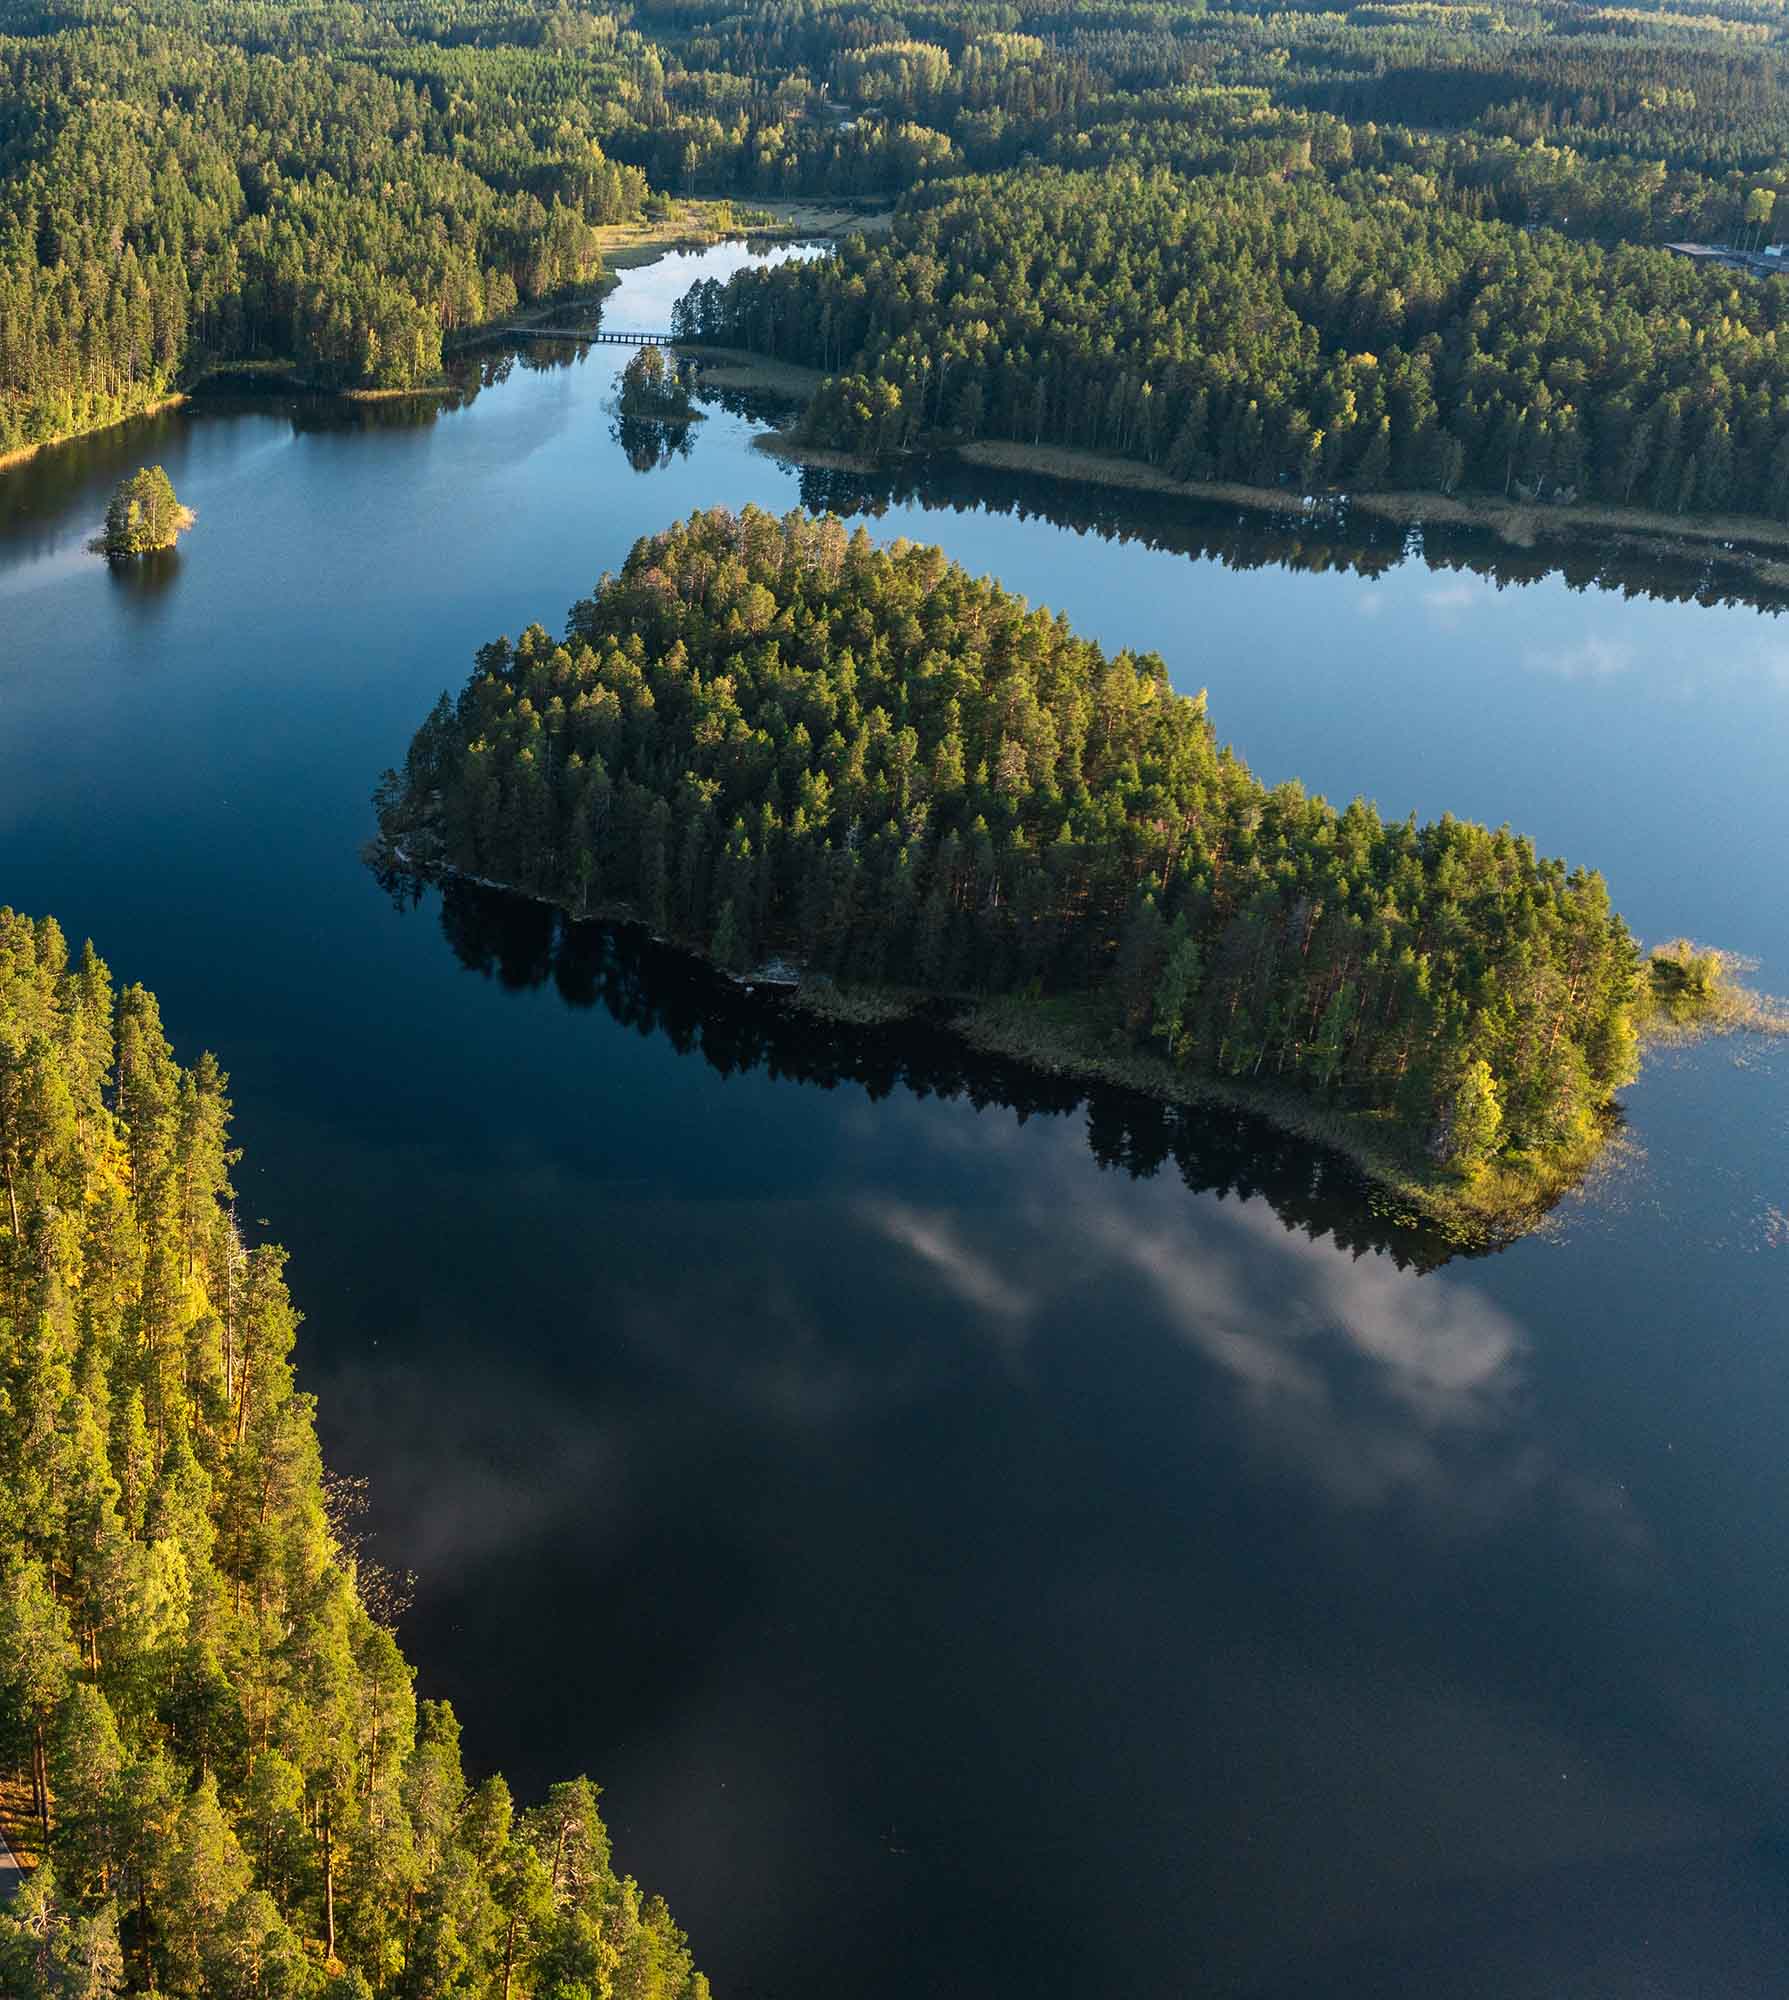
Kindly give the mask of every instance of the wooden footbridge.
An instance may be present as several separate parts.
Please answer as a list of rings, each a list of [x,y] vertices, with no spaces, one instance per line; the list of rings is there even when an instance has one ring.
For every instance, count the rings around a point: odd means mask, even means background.
[[[613,344],[639,347],[648,345],[671,346],[674,336],[666,332],[614,329],[604,326],[572,326],[532,323],[514,323],[488,329],[492,335],[534,339],[560,339],[596,344]]]

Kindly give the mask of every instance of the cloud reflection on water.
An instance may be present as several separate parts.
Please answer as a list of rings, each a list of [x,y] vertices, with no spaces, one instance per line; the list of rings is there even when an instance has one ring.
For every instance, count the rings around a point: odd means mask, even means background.
[[[988,1330],[1005,1343],[1097,1308],[1098,1323],[1137,1339],[1165,1329],[1232,1385],[1251,1444],[1347,1505],[1377,1504],[1413,1487],[1472,1512],[1495,1511],[1538,1477],[1517,1422],[1525,1336],[1517,1322],[1474,1285],[1447,1274],[1414,1275],[1380,1252],[1355,1256],[1283,1226],[1266,1200],[1198,1200],[1170,1182],[1088,1181],[1075,1135],[1065,1131],[1045,1139],[1055,1195],[1039,1200],[1034,1181],[1019,1210],[949,1215],[892,1199],[863,1198],[858,1212],[891,1242],[904,1247],[965,1312],[1001,1322]]]
[[[1378,1254],[1354,1258],[1282,1228],[1265,1203],[1204,1208],[1181,1225],[1131,1216],[1115,1201],[1093,1224],[1109,1255],[1142,1278],[1168,1325],[1235,1385],[1254,1442],[1340,1503],[1374,1506],[1415,1488],[1430,1503],[1448,1502],[1455,1526],[1462,1515],[1495,1513],[1534,1481],[1535,1466],[1515,1420],[1525,1336],[1514,1320],[1471,1285],[1440,1274],[1417,1278]]]

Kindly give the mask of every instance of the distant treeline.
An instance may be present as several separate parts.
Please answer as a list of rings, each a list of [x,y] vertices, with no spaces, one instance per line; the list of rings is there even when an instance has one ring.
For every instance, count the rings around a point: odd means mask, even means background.
[[[299,11],[248,0],[146,0],[124,13],[102,0],[0,0],[0,454],[132,413],[217,363],[292,362],[322,386],[411,387],[435,371],[444,335],[598,274],[594,228],[665,213],[674,195],[892,197],[956,176],[1051,168],[1304,184],[1478,222],[1551,229],[1609,246],[1685,238],[1768,240],[1789,172],[1789,31],[1774,0],[1595,6],[1540,0],[1488,9],[1420,0],[1370,0],[1349,9],[1153,0],[1062,7],[1050,0],[829,0],[822,6],[740,10],[732,0],[656,0],[639,11],[514,0],[313,0]],[[1670,385],[1720,397],[1726,350]],[[1580,384],[1570,375],[1547,386],[1570,401]]]
[[[1175,694],[1160,658],[1103,651],[930,547],[877,548],[836,521],[703,513],[636,546],[621,573],[573,609],[563,642],[538,627],[486,646],[457,702],[443,698],[377,800],[385,837],[412,860],[497,879],[580,910],[618,905],[740,970],[780,950],[849,980],[947,993],[1092,995],[1121,1031],[1196,1072],[1276,1083],[1383,1121],[1386,1132],[1468,1174],[1496,1156],[1582,1147],[1610,1093],[1633,1075],[1638,956],[1598,877],[1538,858],[1523,838],[1456,822],[1387,824],[1363,801],[1340,813],[1293,784],[1267,790],[1215,738],[1202,700]]]
[[[357,1546],[355,1484],[331,1479],[319,1460],[312,1398],[295,1389],[292,1355],[298,1323],[276,1246],[246,1247],[233,1223],[227,1078],[209,1054],[184,1070],[173,1059],[153,996],[135,984],[118,993],[91,946],[73,957],[57,924],[0,909],[0,1778],[21,1777],[14,1841],[38,1863],[0,1919],[0,1991],[10,2000],[97,2000],[125,1989],[209,2000],[441,2000],[451,1995],[572,2000],[703,2000],[708,1990],[664,1904],[615,1872],[593,1785],[580,1778],[518,1812],[501,1778],[467,1784],[453,1711],[418,1697],[392,1628],[402,1593]]]
[[[646,86],[605,142],[667,188],[844,194],[901,190],[928,176],[997,171],[1026,164],[1167,166],[1180,173],[1233,172],[1274,177],[1415,165],[1434,200],[1478,217],[1544,223],[1607,240],[1726,234],[1743,226],[1754,189],[1789,189],[1789,52],[1775,0],[1723,0],[1592,7],[1556,0],[1487,9],[1425,0],[1369,0],[1350,9],[1149,0],[1063,9],[1055,0],[853,0],[797,9],[741,11],[729,0],[656,0],[646,19],[663,63],[658,93]]]
[[[1502,495],[1593,498],[1672,513],[1733,510],[1789,516],[1789,285],[1695,267],[1660,250],[1616,249],[1471,219],[1425,203],[1409,176],[1332,188],[1316,181],[1034,172],[934,185],[906,202],[890,238],[851,238],[836,257],[747,272],[696,287],[679,305],[679,331],[832,371],[806,413],[807,437],[869,454],[979,436],[1055,444],[1135,459],[1178,478],[1314,487],[1473,489]]]

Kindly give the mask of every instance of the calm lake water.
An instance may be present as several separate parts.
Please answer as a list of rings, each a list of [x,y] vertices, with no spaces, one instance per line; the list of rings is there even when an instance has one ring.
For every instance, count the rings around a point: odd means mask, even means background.
[[[901,494],[800,474],[750,449],[754,419],[719,407],[666,464],[610,414],[619,349],[513,368],[462,406],[200,408],[87,442],[0,477],[0,899],[51,912],[157,993],[181,1057],[213,1047],[235,1079],[244,1221],[287,1244],[329,1456],[371,1480],[377,1553],[420,1578],[404,1636],[425,1687],[458,1705],[471,1759],[528,1792],[584,1768],[601,1779],[623,1863],[668,1897],[725,2000],[914,2000],[914,1996],[1781,1995],[1789,1955],[1789,1049],[1731,1040],[1655,1058],[1631,1093],[1625,1150],[1547,1234],[1489,1259],[1459,1259],[1375,1216],[1345,1171],[1235,1119],[1178,1117],[981,1068],[926,1035],[821,1036],[655,949],[471,890],[399,910],[359,862],[372,784],[483,639],[562,617],[641,533],[700,506],[833,498],[1059,609],[1109,645],[1154,646],[1266,779],[1514,825],[1604,873],[1642,936],[1684,933],[1754,955],[1765,987],[1789,988],[1789,625],[1694,575],[1624,572],[1605,552],[1499,568],[1489,547],[1117,502],[958,475]],[[201,519],[176,560],[121,578],[82,551],[120,471],[157,459]],[[683,287],[746,256],[733,246],[626,275],[611,322],[660,326]]]

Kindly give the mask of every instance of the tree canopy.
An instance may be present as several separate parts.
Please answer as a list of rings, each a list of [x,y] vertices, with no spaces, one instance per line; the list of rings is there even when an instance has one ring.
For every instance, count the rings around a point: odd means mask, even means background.
[[[1062,993],[1097,996],[1133,1037],[1193,1072],[1270,1082],[1380,1119],[1408,1145],[1469,1174],[1490,1159],[1581,1146],[1601,1106],[1632,1074],[1639,956],[1598,875],[1540,858],[1522,837],[1453,820],[1387,822],[1364,800],[1339,811],[1292,783],[1267,789],[1216,738],[1202,698],[1176,694],[1160,657],[1103,650],[930,547],[879,548],[835,519],[707,512],[636,544],[622,570],[572,611],[561,641],[539,626],[484,646],[457,702],[443,698],[377,800],[385,836],[413,859],[503,881],[580,911],[618,906],[742,971],[778,951],[847,979],[946,994]]]
[[[104,532],[98,543],[100,550],[114,560],[127,559],[173,548],[180,533],[192,526],[196,516],[179,502],[166,471],[159,465],[142,469],[119,482],[108,505]]]
[[[1411,0],[1265,11],[1248,0],[1130,0],[1069,10],[1035,0],[838,0],[744,13],[728,0],[676,0],[636,14],[506,0],[319,0],[295,15],[254,0],[154,0],[123,17],[93,0],[0,0],[0,454],[126,415],[217,367],[280,360],[317,385],[405,389],[431,377],[461,330],[601,275],[600,230],[665,208],[668,195],[912,197],[898,283],[880,262],[782,280],[778,299],[826,300],[834,320],[747,333],[872,388],[857,429],[1102,437],[1102,447],[1166,464],[1194,410],[1150,426],[1138,399],[1177,399],[1192,361],[1211,400],[1183,456],[1255,464],[1263,473],[1626,494],[1653,507],[1783,509],[1779,285],[1644,255],[1681,238],[1765,246],[1789,192],[1789,26],[1773,0],[1598,7],[1548,0],[1486,10]],[[1038,347],[1031,316],[1108,282],[1121,309],[1088,355]],[[1012,382],[1028,364],[1058,368],[1042,428]],[[974,360],[916,386],[925,342]],[[1059,220],[1073,225],[1058,273],[1034,240]],[[1213,298],[1207,262],[1239,257],[1233,293]],[[1157,249],[1194,297],[1153,290]],[[1303,332],[1281,369],[1267,343]],[[936,298],[924,274],[929,257],[947,260]]]
[[[875,453],[981,436],[1057,444],[1135,459],[1177,478],[1315,487],[1471,488],[1505,496],[1594,498],[1669,512],[1738,510],[1789,518],[1789,286],[1695,266],[1660,249],[1607,248],[1436,207],[1408,172],[1326,181],[1129,169],[1076,173],[1040,169],[933,185],[907,202],[890,237],[850,239],[835,258],[779,266],[700,286],[681,304],[679,326],[693,337],[754,347],[834,372],[808,409],[805,432],[822,443]]]
[[[393,1632],[393,1583],[357,1546],[350,1485],[332,1480],[319,1459],[312,1400],[294,1385],[298,1320],[277,1246],[246,1246],[233,1221],[229,1081],[210,1054],[184,1069],[174,1061],[153,995],[114,981],[90,945],[73,955],[55,922],[0,910],[0,1766],[28,1773],[38,1865],[0,1924],[0,1989],[12,2000],[97,2000],[126,1986],[199,2000],[445,2000],[448,1996],[702,2000],[708,1990],[664,1904],[615,1871],[593,1784],[578,1778],[519,1810],[500,1778],[468,1783],[453,1711],[419,1696]]]
[[[222,365],[284,361],[320,387],[407,388],[429,379],[461,330],[600,276],[601,228],[664,210],[667,194],[911,197],[897,247],[745,292],[730,327],[843,378],[823,426],[871,442],[932,432],[1101,440],[1101,451],[1260,476],[1597,493],[1667,510],[1786,510],[1780,284],[1668,261],[1658,247],[1685,237],[1762,247],[1789,206],[1789,33],[1774,0],[1595,8],[1544,0],[1491,10],[1416,0],[1264,11],[1245,0],[1140,0],[1063,9],[1039,0],[834,0],[741,13],[731,0],[676,0],[633,15],[495,0],[323,0],[298,15],[251,0],[152,0],[123,17],[91,0],[0,0],[0,453],[120,417]]]
[[[641,346],[630,358],[623,371],[619,399],[620,413],[625,417],[676,422],[696,415],[688,385],[674,360],[660,346],[650,343]]]
[[[135,11],[127,28],[80,5],[49,12],[28,0],[0,0],[0,454],[129,415],[215,366],[262,359],[296,363],[317,385],[403,388],[430,378],[455,330],[602,274],[596,228],[640,213],[645,177],[607,158],[595,132],[602,105],[619,97],[630,58],[614,37],[577,47],[473,47],[394,10],[379,16],[289,19],[263,8],[173,4]]]

